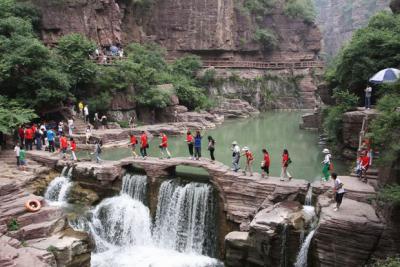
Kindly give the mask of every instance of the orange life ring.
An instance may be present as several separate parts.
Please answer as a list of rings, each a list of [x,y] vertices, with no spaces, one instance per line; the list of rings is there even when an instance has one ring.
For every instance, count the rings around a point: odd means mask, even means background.
[[[29,200],[25,203],[25,207],[28,211],[32,212],[35,212],[41,209],[41,205],[40,201],[39,201],[35,199],[31,199],[33,200]]]

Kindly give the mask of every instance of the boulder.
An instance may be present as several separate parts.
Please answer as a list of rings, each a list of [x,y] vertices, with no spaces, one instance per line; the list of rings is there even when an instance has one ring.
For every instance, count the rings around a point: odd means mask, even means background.
[[[210,112],[217,114],[225,116],[223,117],[232,118],[245,118],[259,114],[259,111],[255,108],[251,106],[248,102],[240,99],[228,99],[224,98],[220,103],[217,108],[215,108]]]
[[[319,225],[314,236],[312,253],[315,266],[341,266],[345,267],[364,266],[368,263],[377,245],[384,228],[382,221],[377,216],[374,209],[371,205],[345,198],[339,211],[334,211],[335,204],[330,201],[325,195],[318,198],[318,205],[320,212],[320,216]]]
[[[391,0],[390,5],[390,7],[393,12],[393,13],[397,14],[400,13],[400,0]]]

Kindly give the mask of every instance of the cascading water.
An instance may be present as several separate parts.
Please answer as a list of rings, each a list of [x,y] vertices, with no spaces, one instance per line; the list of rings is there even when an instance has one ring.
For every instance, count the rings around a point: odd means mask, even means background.
[[[68,168],[66,165],[59,176],[52,180],[48,186],[44,195],[45,199],[49,202],[50,205],[63,205],[66,203],[67,199],[67,195],[72,185],[71,179],[73,168],[73,167]]]
[[[147,181],[141,176],[132,175],[124,178],[123,187],[119,196],[105,199],[94,209],[88,222],[77,221],[77,225],[88,226],[95,242],[96,248],[92,256],[92,266],[97,267],[109,266],[120,267],[130,266],[141,267],[206,267],[223,266],[216,260],[200,254],[208,250],[208,243],[204,241],[210,234],[206,232],[212,223],[211,216],[213,209],[212,189],[209,185],[193,183],[182,186],[170,181],[165,182],[161,185],[156,217],[156,223],[152,226],[149,210],[140,200],[145,198]],[[170,238],[174,240],[174,244],[170,242]]]
[[[196,183],[191,183],[181,186],[173,181],[166,181],[161,185],[159,194],[155,225],[153,233],[156,242],[159,246],[183,252],[192,252],[200,254],[214,255],[215,247],[209,247],[210,244],[215,244],[215,242],[206,242],[211,238],[215,237],[215,233],[207,237],[206,235],[214,230],[213,223],[214,205],[212,189],[211,185]]]
[[[138,200],[145,204],[146,204],[147,181],[147,176],[143,175],[135,175],[127,174],[123,177],[122,182],[122,193],[128,194],[130,196],[134,199]]]
[[[287,241],[287,224],[284,224],[282,231],[282,235],[281,240],[282,240],[281,247],[280,255],[281,261],[280,267],[286,267],[287,265],[287,255],[286,251]]]
[[[303,215],[307,224],[308,222],[311,230],[303,241],[300,249],[296,259],[296,264],[295,262],[294,267],[307,267],[308,259],[308,254],[309,248],[317,226],[317,222],[316,218],[315,209],[312,205],[312,187],[310,184],[308,191],[306,195],[305,204],[303,207]],[[303,233],[302,231],[303,235],[304,237],[304,231]]]

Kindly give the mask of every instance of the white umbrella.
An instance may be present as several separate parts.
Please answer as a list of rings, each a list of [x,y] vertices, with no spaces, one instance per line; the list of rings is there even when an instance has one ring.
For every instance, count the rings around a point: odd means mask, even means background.
[[[393,68],[388,68],[383,70],[382,70],[377,73],[369,80],[370,82],[375,84],[390,83],[396,82],[400,77],[400,70]]]

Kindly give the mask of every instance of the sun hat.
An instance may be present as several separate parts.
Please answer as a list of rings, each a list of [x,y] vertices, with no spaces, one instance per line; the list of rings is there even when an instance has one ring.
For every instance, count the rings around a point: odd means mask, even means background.
[[[327,154],[331,153],[329,151],[329,149],[325,148],[325,150],[324,148],[322,152],[326,154]]]
[[[241,149],[244,151],[248,151],[250,149],[246,146]]]
[[[233,145],[237,145],[238,144],[237,141],[233,141],[232,144]]]

